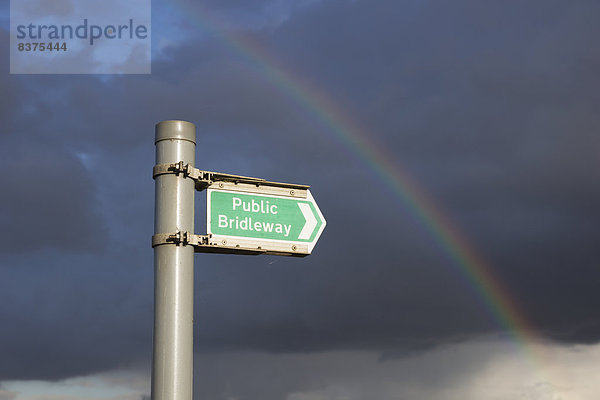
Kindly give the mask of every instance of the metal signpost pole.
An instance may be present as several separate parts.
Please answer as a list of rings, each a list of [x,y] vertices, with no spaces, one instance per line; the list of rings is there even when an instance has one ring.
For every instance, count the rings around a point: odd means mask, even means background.
[[[152,376],[152,400],[192,400],[193,364],[193,319],[194,247],[183,242],[159,244],[154,248],[155,281],[153,357]],[[195,188],[194,181],[183,174],[162,174],[155,177],[155,234],[161,234],[179,232],[194,232],[194,202]],[[185,162],[195,166],[195,144],[196,128],[194,124],[184,121],[164,121],[157,124],[155,132],[156,164]]]
[[[191,400],[193,381],[193,321],[194,253],[236,254],[251,255],[266,254],[301,257],[311,254],[325,227],[326,221],[307,185],[274,182],[258,178],[195,169],[195,151],[196,129],[191,122],[171,120],[156,124],[156,164],[153,169],[155,184],[155,233],[152,238],[155,273],[155,302],[152,383],[152,400]],[[207,234],[194,234],[194,204],[195,190],[207,191]]]

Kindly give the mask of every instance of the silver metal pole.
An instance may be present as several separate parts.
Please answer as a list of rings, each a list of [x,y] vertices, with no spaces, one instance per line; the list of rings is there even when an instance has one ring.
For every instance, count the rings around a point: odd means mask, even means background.
[[[192,245],[162,244],[154,247],[154,257],[155,279],[153,360],[151,396],[153,400],[192,400],[193,366],[193,318],[194,250]],[[178,231],[194,233],[194,201],[195,189],[193,180],[180,174],[166,174],[155,177],[155,234],[172,234]],[[195,151],[196,129],[194,124],[184,121],[164,121],[157,124],[155,130],[156,164],[183,162],[195,166]]]

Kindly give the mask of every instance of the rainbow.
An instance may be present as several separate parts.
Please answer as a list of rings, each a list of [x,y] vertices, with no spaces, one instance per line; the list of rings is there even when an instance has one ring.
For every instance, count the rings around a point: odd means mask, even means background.
[[[222,28],[217,18],[204,9],[201,14],[196,10],[182,10],[186,18],[195,24],[200,24],[202,29],[216,38],[233,53],[245,59],[251,67],[263,76],[282,92],[314,116],[332,135],[358,158],[391,190],[407,209],[411,210],[413,216],[429,233],[440,247],[451,259],[463,278],[468,282],[470,288],[485,305],[499,326],[509,335],[528,353],[534,352],[534,346],[527,345],[541,338],[533,325],[520,309],[498,278],[494,276],[491,268],[464,237],[456,223],[452,223],[442,210],[399,162],[372,139],[372,135],[322,91],[315,88],[309,83],[294,75],[266,52],[257,42],[246,36],[239,36]],[[539,359],[543,356],[530,354],[533,359]]]

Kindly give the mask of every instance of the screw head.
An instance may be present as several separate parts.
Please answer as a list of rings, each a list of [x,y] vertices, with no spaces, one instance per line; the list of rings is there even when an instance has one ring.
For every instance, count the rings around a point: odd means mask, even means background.
[[[220,189],[221,188],[225,187],[224,186],[224,185],[221,181],[219,184]]]
[[[292,245],[292,250],[295,251],[296,251],[297,247],[296,245]]]
[[[290,190],[290,195],[293,195],[291,196],[295,195],[295,190],[291,189],[293,190]]]
[[[226,240],[222,240],[222,244],[224,245],[228,242]]]

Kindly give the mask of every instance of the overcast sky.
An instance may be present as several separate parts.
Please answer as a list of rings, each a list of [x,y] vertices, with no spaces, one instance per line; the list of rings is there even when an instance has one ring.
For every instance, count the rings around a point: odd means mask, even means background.
[[[153,205],[154,124],[166,119],[183,119],[197,124],[197,168],[309,185],[328,223],[312,255],[304,258],[195,255],[195,399],[234,400],[306,400],[487,399],[586,400],[600,392],[596,377],[600,358],[600,164],[600,2],[585,0],[430,0],[157,0],[152,3],[153,72],[148,75],[9,75],[8,1],[0,9],[0,170],[0,400],[145,399],[149,394],[153,314]],[[196,233],[204,233],[204,193],[196,193]],[[454,253],[469,249],[481,260],[462,265]],[[478,274],[493,284],[482,287]]]

